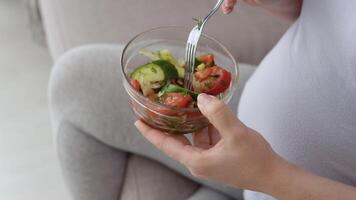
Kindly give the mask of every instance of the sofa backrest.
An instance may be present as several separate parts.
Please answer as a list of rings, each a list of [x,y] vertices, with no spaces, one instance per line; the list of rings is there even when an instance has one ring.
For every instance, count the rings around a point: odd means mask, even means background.
[[[143,31],[154,27],[171,25],[175,25],[192,27],[195,23],[192,18],[205,16],[216,1],[214,0],[191,0],[187,1],[177,0],[42,0],[41,4],[47,37],[47,40],[54,59],[61,55],[65,51],[76,46],[93,43],[118,43],[125,44],[133,36]],[[253,64],[257,64],[273,46],[279,39],[288,27],[289,23],[283,21],[260,9],[240,4],[233,14],[226,16],[220,13],[213,17],[207,26],[206,33],[222,42],[236,57],[239,61]]]

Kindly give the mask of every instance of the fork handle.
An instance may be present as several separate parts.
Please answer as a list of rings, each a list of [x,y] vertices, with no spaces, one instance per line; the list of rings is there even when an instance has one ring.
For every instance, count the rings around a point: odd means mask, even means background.
[[[206,23],[218,10],[221,6],[222,4],[225,0],[218,0],[218,1],[213,8],[209,14],[204,18],[202,22],[201,29],[203,28],[203,27]]]

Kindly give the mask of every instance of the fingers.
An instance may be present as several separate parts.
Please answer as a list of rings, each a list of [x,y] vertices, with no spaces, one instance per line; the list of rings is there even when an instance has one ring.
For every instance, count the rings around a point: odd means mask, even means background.
[[[220,140],[221,138],[219,133],[212,125],[208,125],[210,126],[197,132],[193,134],[193,145],[203,149],[207,149],[211,148],[217,144]]]
[[[193,134],[193,142],[194,146],[199,147],[203,149],[209,149],[212,145],[211,136],[209,132],[208,128],[206,128],[194,133]]]
[[[225,0],[225,1],[222,6],[222,10],[224,14],[228,14],[232,12],[237,1],[238,0]]]
[[[231,137],[233,133],[238,134],[239,130],[244,129],[245,127],[235,116],[229,108],[221,101],[216,98],[216,97],[205,94],[200,94],[198,97],[198,106],[200,110],[202,113],[219,132],[222,137]]]
[[[140,132],[141,132],[143,136],[159,149],[165,153],[172,158],[180,162],[185,165],[190,162],[190,159],[199,152],[197,149],[191,146],[187,138],[182,135],[169,135],[162,132],[158,130],[152,128],[144,123],[140,120],[136,121],[135,125]]]
[[[220,141],[221,137],[220,134],[213,125],[209,125],[208,129],[211,141],[211,142],[214,146],[216,144]]]

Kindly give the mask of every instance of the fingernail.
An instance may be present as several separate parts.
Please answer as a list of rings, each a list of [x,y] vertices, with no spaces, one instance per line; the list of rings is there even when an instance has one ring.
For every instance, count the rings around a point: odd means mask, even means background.
[[[137,128],[140,123],[140,121],[138,119],[134,124]]]
[[[198,97],[198,104],[202,106],[204,106],[208,104],[213,98],[213,96],[202,93],[202,95],[201,93]]]
[[[226,14],[230,14],[231,13],[233,9],[227,9]]]

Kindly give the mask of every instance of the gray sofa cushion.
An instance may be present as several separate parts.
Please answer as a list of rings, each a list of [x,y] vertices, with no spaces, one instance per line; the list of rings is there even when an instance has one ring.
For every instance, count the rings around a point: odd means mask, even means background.
[[[119,43],[123,44],[136,34],[140,32],[154,27],[172,25],[186,26],[191,27],[194,23],[192,19],[194,17],[204,16],[216,1],[198,0],[185,1],[169,0],[69,0],[41,0],[41,5],[49,46],[54,59],[69,49],[81,45],[91,43]],[[207,26],[206,32],[220,41],[227,46],[240,61],[253,64],[257,64],[272,47],[285,31],[289,24],[274,17],[257,8],[250,7],[241,4],[235,12],[229,16],[225,16],[220,13],[211,20]]]

